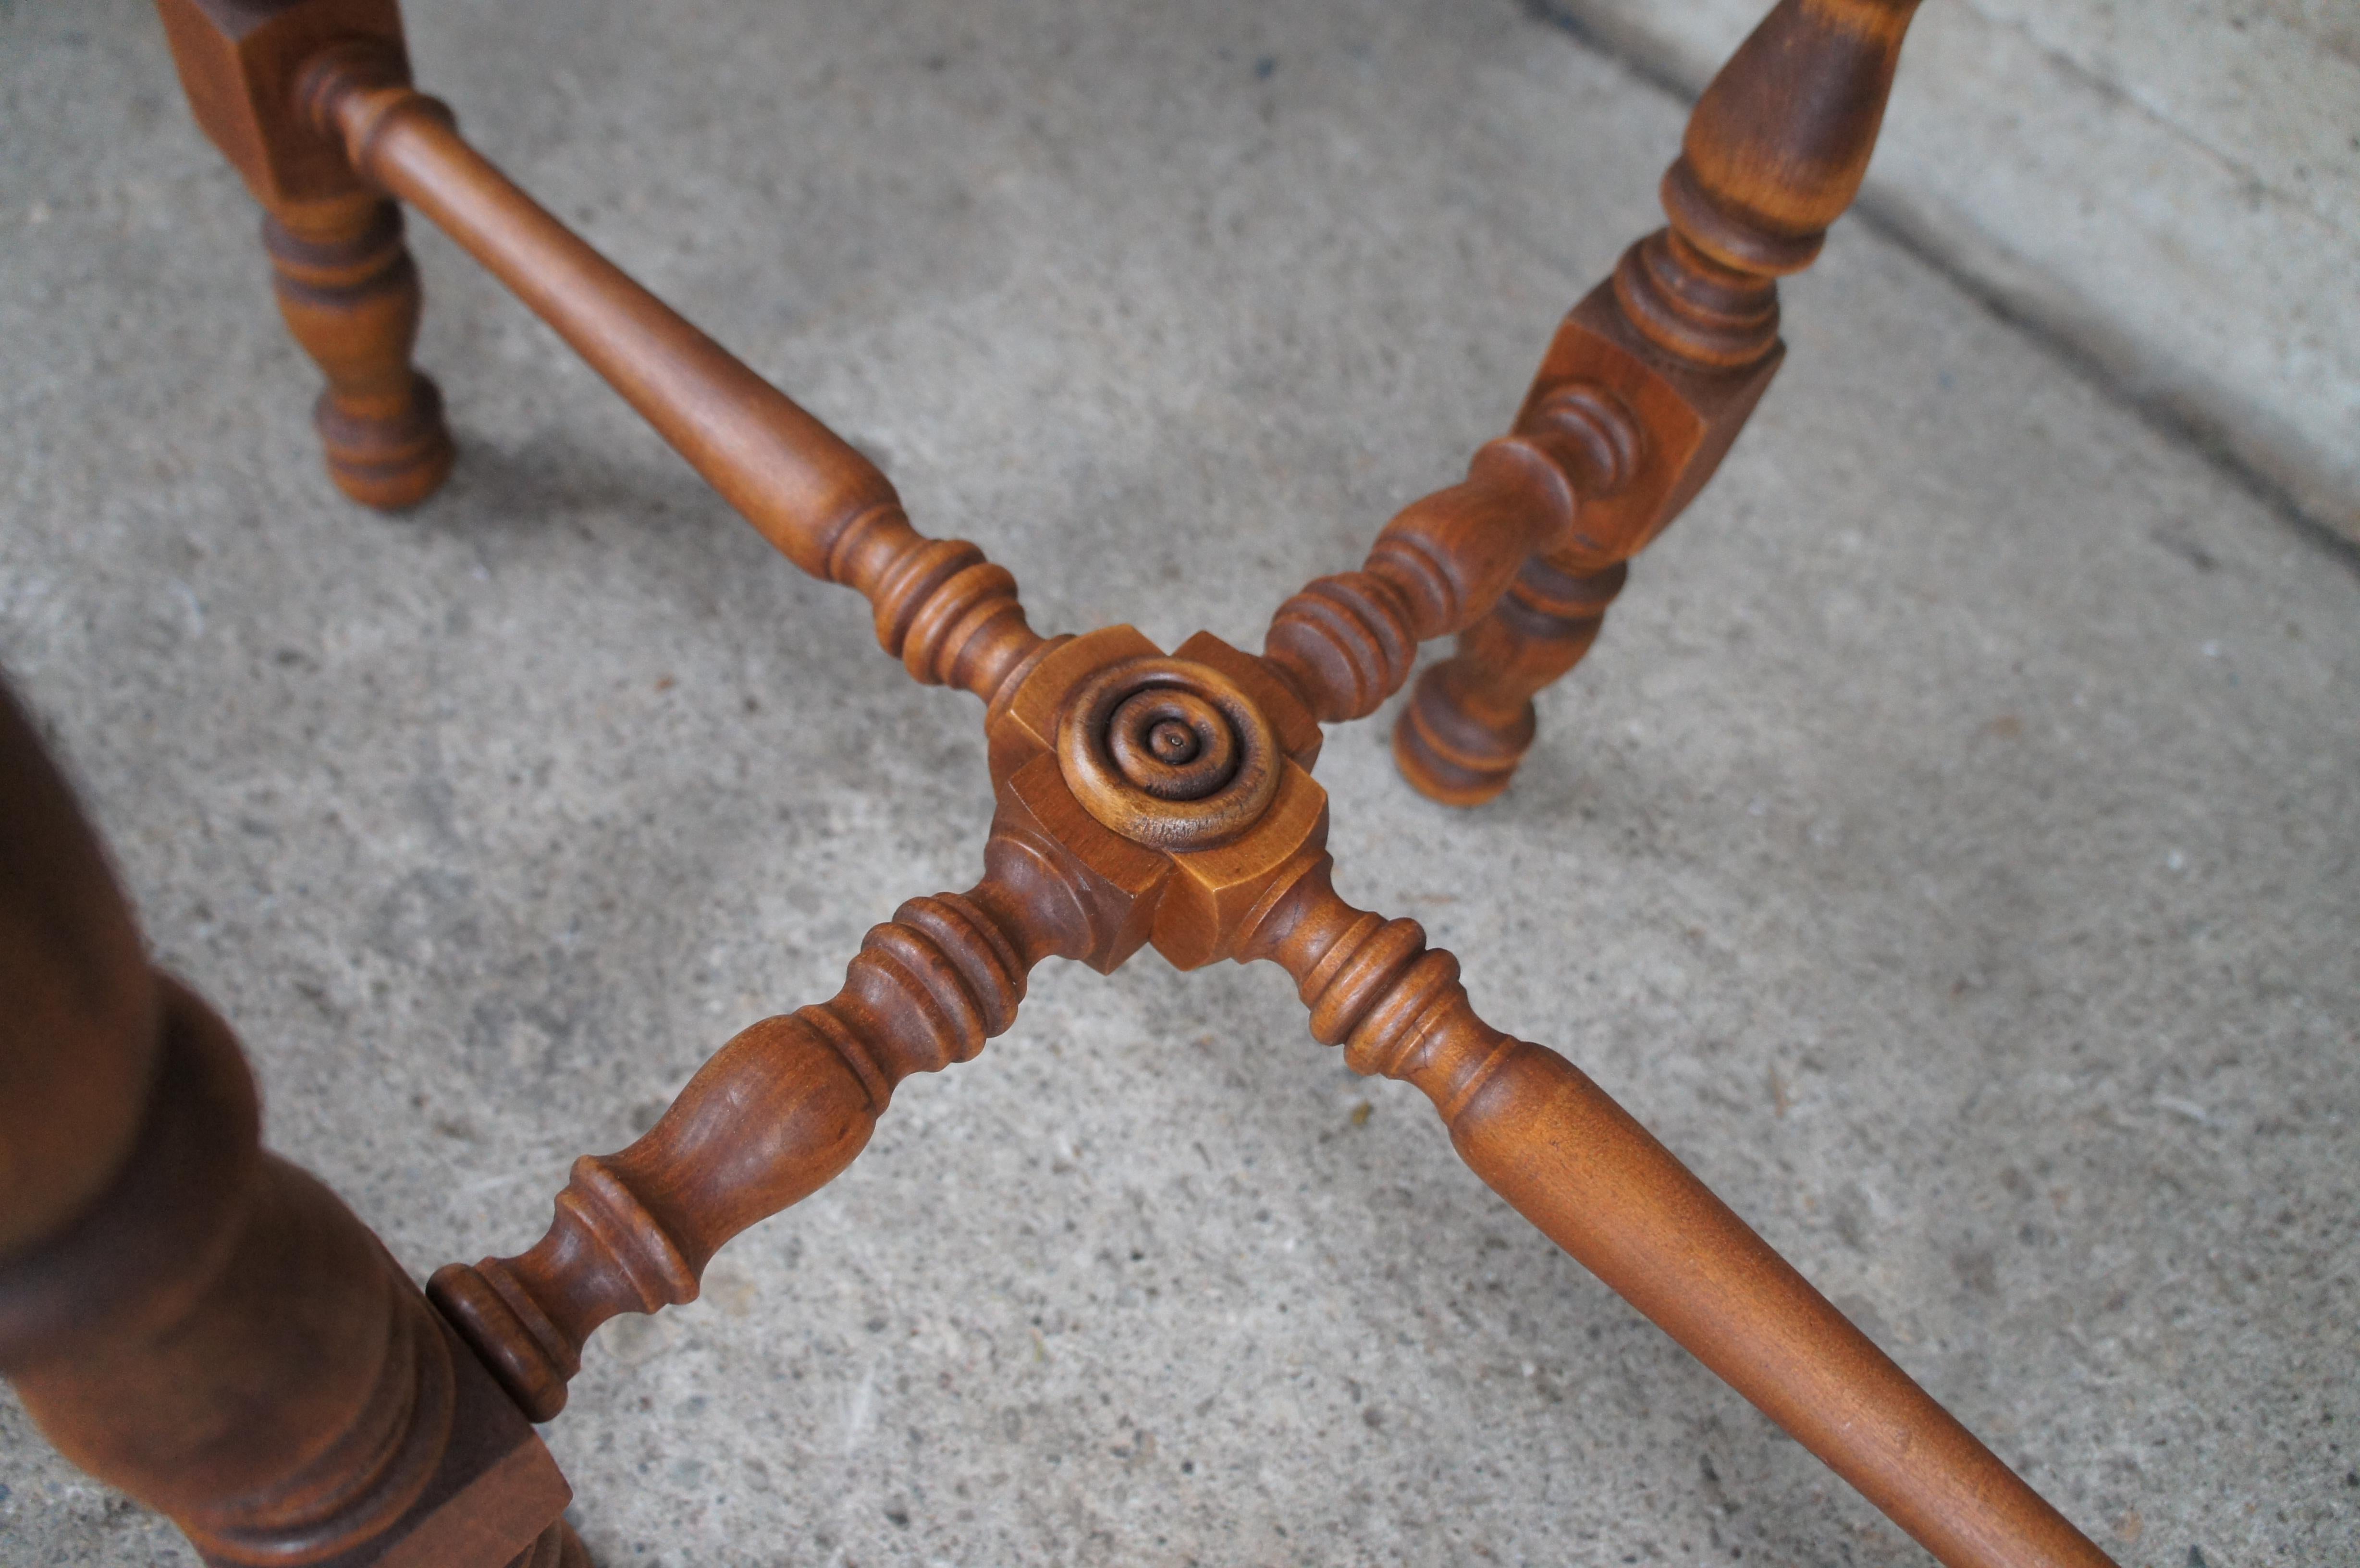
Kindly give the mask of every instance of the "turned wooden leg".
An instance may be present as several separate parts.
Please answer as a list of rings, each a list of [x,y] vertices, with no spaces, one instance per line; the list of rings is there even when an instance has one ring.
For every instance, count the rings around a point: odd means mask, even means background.
[[[290,331],[328,380],[313,411],[331,478],[348,497],[388,511],[418,504],[438,488],[450,471],[454,454],[438,388],[410,362],[421,312],[419,277],[404,240],[400,210],[393,201],[358,191],[333,201],[279,207],[268,212],[262,228],[279,304]]]
[[[1309,778],[1324,723],[1369,714],[1401,686],[1422,640],[1462,637],[1406,710],[1396,753],[1422,789],[1466,803],[1497,794],[1532,739],[1532,694],[1579,661],[1635,556],[1709,480],[1780,362],[1776,278],[1804,268],[1860,184],[1914,0],[1783,0],[1701,100],[1661,194],[1671,224],[1639,242],[1561,326],[1512,433],[1479,450],[1464,481],[1410,506],[1382,530],[1361,569],[1312,583],[1278,609],[1258,660],[1201,633],[1168,657],[1128,626],[1045,639],[1029,630],[1010,576],[968,544],[918,536],[882,476],[840,440],[587,247],[460,139],[446,111],[410,88],[392,0],[158,0],[198,115],[264,201],[290,324],[330,376],[321,422],[341,485],[374,501],[436,465],[431,389],[407,365],[417,294],[384,191],[442,227],[529,303],[801,568],[869,596],[880,641],[917,676],[983,696],[997,814],[976,888],[911,902],[867,937],[835,998],[742,1030],[698,1073],[649,1134],[617,1154],[578,1160],[543,1237],[522,1254],[440,1270],[429,1289],[442,1320],[354,1258],[360,1225],[306,1178],[253,1149],[251,1100],[220,1027],[182,992],[87,1021],[61,1001],[13,1037],[0,1010],[0,1090],[27,1083],[55,1096],[71,1056],[81,1097],[144,1094],[167,1131],[185,1126],[203,1096],[169,1074],[215,1072],[231,1133],[196,1146],[230,1173],[176,1181],[169,1245],[99,1247],[82,1220],[43,1318],[11,1317],[12,1250],[107,1185],[87,1163],[22,1176],[9,1148],[123,1150],[135,1175],[171,1146],[138,1118],[0,1115],[0,1368],[34,1355],[27,1405],[141,1495],[180,1499],[214,1560],[580,1568],[585,1556],[552,1508],[489,1510],[464,1489],[394,1551],[372,1554],[418,1432],[472,1431],[467,1404],[498,1377],[506,1420],[555,1416],[601,1323],[694,1298],[705,1263],[734,1234],[816,1189],[857,1156],[902,1077],[968,1059],[1012,1021],[1032,966],[1057,954],[1110,972],[1148,941],[1181,969],[1230,956],[1277,962],[1351,1068],[1409,1081],[1433,1098],[1468,1164],[1518,1209],[1955,1568],[2105,1568],[2108,1562],[1568,1062],[1482,1024],[1444,953],[1414,925],[1352,909],[1331,887],[1326,795]],[[103,1298],[169,1304],[126,1323],[60,1316],[81,1269],[185,1268],[176,1246],[226,1263]],[[291,1408],[211,1441],[212,1468],[163,1463],[247,1375]],[[162,1029],[165,1048],[117,1060],[85,1043]],[[99,957],[142,975],[136,941],[113,929]],[[0,996],[8,996],[11,907],[0,896]],[[0,830],[0,873],[35,861]],[[93,1367],[80,1332],[116,1346]]]
[[[1628,562],[1670,523],[1710,479],[1773,376],[1782,355],[1776,279],[1807,268],[1863,180],[1916,0],[1781,0],[1701,95],[1659,195],[1669,223],[1629,248],[1613,274],[1563,322],[1530,392],[1515,432],[1553,453],[1574,480],[1579,505],[1570,536],[1520,579],[1516,592],[1460,639],[1456,656],[1426,673],[1398,723],[1393,751],[1406,779],[1429,798],[1464,807],[1493,798],[1505,788],[1532,737],[1530,697],[1579,661]]]
[[[1537,730],[1532,697],[1571,670],[1594,643],[1609,604],[1623,585],[1627,569],[1619,563],[1592,573],[1570,574],[1538,558],[1528,562],[1495,611],[1458,637],[1456,655],[1431,667],[1422,675],[1393,734],[1393,752],[1399,768],[1421,793],[1442,803],[1471,807],[1504,790]]]
[[[3,686],[0,690],[0,1366],[36,1423],[74,1464],[171,1517],[214,1567],[303,1563],[323,1568],[542,1568],[563,1561],[564,1534],[549,1535],[571,1492],[530,1424],[362,1222],[317,1180],[260,1149],[255,1087],[231,1032],[191,992],[152,971],[93,838]]]
[[[274,268],[277,297],[288,327],[327,378],[314,415],[332,479],[351,498],[384,510],[413,506],[432,494],[448,474],[454,453],[436,387],[410,364],[421,307],[418,276],[404,242],[399,210],[356,173],[339,138],[316,124],[301,101],[303,69],[331,48],[366,46],[391,76],[408,78],[399,13],[394,0],[156,0],[193,114],[265,210],[264,242]]]

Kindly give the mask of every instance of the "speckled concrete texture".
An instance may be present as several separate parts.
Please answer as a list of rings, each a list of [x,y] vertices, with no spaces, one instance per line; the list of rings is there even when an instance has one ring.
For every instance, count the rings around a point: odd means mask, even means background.
[[[1510,795],[1472,815],[1426,804],[1392,776],[1381,718],[1333,735],[1323,766],[1347,896],[1426,922],[1493,1021],[1579,1060],[2012,1463],[2134,1568],[2360,1561],[2360,572],[1885,242],[1849,229],[1788,292],[1789,365],[1710,493],[1644,558],[1592,659],[1543,703],[1541,741]],[[415,237],[430,298],[421,356],[446,389],[464,455],[445,495],[393,520],[344,505],[322,475],[305,417],[315,378],[274,320],[249,201],[189,124],[152,18],[136,0],[0,7],[1,659],[77,774],[158,952],[237,1022],[268,1094],[269,1141],[334,1185],[415,1271],[530,1243],[572,1156],[623,1144],[733,1029],[831,992],[861,932],[908,895],[969,884],[988,810],[976,704],[907,681],[873,646],[861,604],[776,560],[536,324],[436,235]],[[1356,561],[1376,527],[1505,423],[1557,315],[1645,225],[1679,105],[1507,0],[543,4],[414,0],[415,56],[482,146],[625,264],[883,461],[928,531],[978,539],[1016,572],[1045,630],[1131,620],[1167,645],[1200,626],[1246,644],[1293,586]],[[1923,1563],[1925,1555],[1477,1184],[1414,1092],[1350,1079],[1272,969],[1172,974],[1151,953],[1113,977],[1045,967],[1016,1027],[972,1065],[909,1084],[850,1173],[723,1254],[698,1304],[603,1333],[551,1438],[603,1565]],[[170,1529],[69,1470],[0,1397],[0,1563],[193,1564]]]
[[[2350,0],[1941,0],[1918,12],[1861,205],[1869,216],[2019,319],[2051,335],[2167,421],[2201,433],[2293,507],[2360,544],[2360,6]],[[1535,0],[1532,3],[1693,93],[1768,9],[1763,0]]]

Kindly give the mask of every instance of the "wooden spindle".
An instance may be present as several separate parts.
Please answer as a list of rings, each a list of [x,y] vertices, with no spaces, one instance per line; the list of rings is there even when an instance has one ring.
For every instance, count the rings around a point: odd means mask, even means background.
[[[133,925],[93,837],[13,701],[0,687],[0,982],[10,1005],[0,1010],[0,1366],[38,1425],[74,1464],[171,1517],[213,1564],[507,1568],[559,1527],[570,1493],[538,1437],[359,1220],[319,1181],[258,1148],[258,1103],[230,1031],[191,991],[148,970]]]
[[[1295,979],[1318,1041],[1342,1045],[1350,1068],[1413,1083],[1434,1102],[1467,1164],[1524,1215],[1846,1479],[1950,1568],[2111,1568],[2111,1561],[1936,1402],[1603,1091],[1558,1054],[1494,1030],[1473,1013],[1452,954],[1427,947],[1417,924],[1358,910],[1334,893],[1325,855],[1308,864],[1240,946],[1240,961],[1275,961]]]
[[[1804,268],[1817,256],[1826,230],[1856,196],[1877,136],[1904,37],[1918,0],[1781,0],[1706,89],[1659,192],[1670,223],[1628,249],[1611,278],[1568,315],[1542,365],[1515,429],[1562,456],[1579,491],[1574,523],[1555,549],[1543,547],[1513,601],[1462,636],[1455,654],[1424,674],[1394,732],[1394,754],[1404,777],[1427,797],[1459,806],[1480,803],[1506,789],[1535,730],[1531,698],[1586,654],[1627,562],[1670,523],[1711,476],[1779,365],[1777,278]]]
[[[535,1421],[558,1415],[589,1336],[608,1318],[695,1300],[705,1265],[731,1236],[804,1198],[843,1171],[865,1146],[895,1086],[906,1076],[968,1060],[1012,1022],[1031,968],[1051,954],[1081,955],[1090,944],[1090,921],[1069,887],[1032,844],[1005,833],[990,841],[984,881],[966,894],[912,899],[867,936],[835,998],[748,1028],[706,1062],[650,1132],[618,1154],[577,1160],[546,1236],[524,1255],[443,1268],[430,1281],[430,1292]]]
[[[929,539],[912,528],[890,482],[855,449],[623,272],[525,194],[461,137],[446,107],[411,89],[395,60],[378,45],[355,45],[313,59],[300,88],[310,122],[338,138],[362,176],[437,223],[545,321],[777,549],[811,575],[855,588],[872,601],[879,642],[921,681],[955,685],[989,700],[1042,642],[1026,623],[1012,577],[967,541]]]
[[[1404,684],[1418,641],[1458,632],[1459,651],[1422,681],[1394,740],[1403,770],[1431,796],[1469,804],[1503,789],[1533,735],[1532,696],[1582,657],[1635,555],[1709,479],[1780,363],[1776,278],[1804,267],[1860,185],[1914,0],[1783,0],[1707,92],[1661,192],[1670,226],[1641,241],[1561,327],[1512,433],[1478,452],[1465,481],[1409,507],[1384,528],[1362,569],[1316,582],[1280,607],[1258,660],[1201,634],[1167,657],[1127,626],[1044,641],[1028,627],[1011,576],[971,545],[920,536],[874,465],[535,205],[459,136],[445,109],[410,88],[392,0],[159,0],[199,117],[265,201],[289,323],[330,375],[322,421],[342,484],[396,486],[433,463],[432,389],[407,367],[416,289],[388,194],[432,220],[520,296],[793,562],[869,598],[880,643],[917,677],[983,696],[999,814],[977,888],[911,903],[869,934],[835,999],[746,1029],[705,1066],[650,1133],[617,1155],[577,1161],[546,1236],[525,1254],[438,1272],[432,1292],[473,1351],[435,1323],[325,1191],[254,1149],[251,1095],[226,1036],[185,992],[148,981],[126,921],[68,896],[91,875],[68,844],[18,920],[0,900],[0,945],[34,930],[79,933],[17,964],[44,976],[33,1015],[72,1050],[27,1039],[0,1059],[0,1084],[73,1102],[58,1127],[1,1103],[0,1200],[0,1356],[32,1355],[28,1399],[92,1463],[173,1500],[212,1553],[561,1568],[582,1561],[570,1531],[475,1483],[424,1515],[452,1463],[419,1480],[432,1432],[466,1427],[470,1398],[544,1419],[559,1411],[588,1337],[609,1317],[693,1299],[713,1252],[747,1226],[812,1192],[857,1156],[901,1077],[967,1059],[1011,1021],[1032,965],[1057,953],[1110,971],[1149,941],[1183,968],[1232,955],[1279,962],[1353,1068],[1414,1082],[1437,1103],[1463,1157],[1503,1196],[1956,1568],[2103,1565],[2105,1559],[1876,1349],[1612,1101],[1563,1058],[1486,1027],[1418,927],[1351,909],[1329,886],[1326,796],[1309,778],[1321,723],[1366,714]],[[303,1411],[166,1465],[152,1446],[202,1428],[225,1370],[300,1364],[312,1374]],[[167,1301],[169,1309],[68,1323],[70,1299]],[[167,1156],[188,1167],[165,1200],[150,1188]],[[95,1070],[82,1086],[60,1064],[87,1055]]]
[[[1332,722],[1365,716],[1398,690],[1409,672],[1418,642],[1460,630],[1490,612],[1527,557],[1556,543],[1573,516],[1574,494],[1566,473],[1547,449],[1513,436],[1492,441],[1477,452],[1465,481],[1411,505],[1384,527],[1361,570],[1317,580],[1282,604],[1266,636],[1264,655],[1320,719]]]

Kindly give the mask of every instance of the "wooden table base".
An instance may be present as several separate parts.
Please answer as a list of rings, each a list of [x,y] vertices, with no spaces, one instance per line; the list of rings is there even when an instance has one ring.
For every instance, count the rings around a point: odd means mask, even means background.
[[[1436,800],[1471,805],[1504,789],[1534,736],[1533,695],[1579,661],[1637,555],[1710,479],[1781,362],[1776,278],[1807,267],[1861,185],[1915,0],[1781,0],[1703,95],[1660,192],[1669,225],[1638,241],[1560,325],[1512,430],[1473,454],[1465,478],[1394,517],[1359,569],[1316,581],[1278,607],[1259,654],[1200,633],[1167,653],[1126,626],[1046,638],[1028,626],[1012,578],[971,544],[921,536],[875,467],[540,208],[461,137],[447,110],[411,87],[393,0],[158,0],[196,115],[270,213],[267,242],[289,324],[328,377],[318,419],[336,484],[372,506],[410,505],[435,487],[451,458],[433,387],[409,364],[420,298],[393,201],[439,226],[552,326],[795,565],[870,599],[880,643],[922,681],[958,686],[982,699],[996,811],[975,887],[911,901],[865,939],[835,997],[754,1025],[723,1046],[646,1136],[618,1153],[579,1160],[538,1245],[433,1276],[434,1320],[404,1303],[394,1317],[457,1335],[462,1409],[496,1378],[509,1419],[558,1415],[587,1339],[606,1319],[694,1299],[706,1262],[736,1233],[816,1190],[857,1157],[902,1078],[967,1060],[1014,1021],[1032,966],[1054,955],[1110,971],[1150,943],[1177,966],[1269,960],[1295,978],[1317,1040],[1340,1046],[1353,1070],[1406,1080],[1429,1095],[1466,1161],[1511,1203],[1954,1568],[2104,1565],[2105,1556],[1968,1432],[1574,1064],[1480,1020],[1447,954],[1413,923],[1352,909],[1331,887],[1326,795],[1312,777],[1326,724],[1368,715],[1405,683],[1419,642],[1458,637],[1404,707],[1393,745],[1409,782]],[[74,1455],[220,1541],[262,1526],[254,1497],[184,1477],[168,1486],[117,1455],[137,1421],[103,1376],[71,1358],[29,1393]],[[486,1505],[446,1509],[438,1558],[461,1567],[581,1561],[578,1543],[541,1514],[523,1559]],[[95,1176],[0,1202],[0,1262],[30,1233],[10,1208],[55,1217],[90,1200]],[[85,1096],[97,1143],[118,1160],[139,1073],[127,1068]],[[333,1561],[410,1562],[397,1543]]]

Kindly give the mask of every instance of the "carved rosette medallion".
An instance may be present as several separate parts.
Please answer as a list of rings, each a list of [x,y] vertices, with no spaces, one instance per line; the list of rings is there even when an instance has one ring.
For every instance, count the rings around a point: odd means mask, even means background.
[[[1059,720],[1055,746],[1059,768],[1073,795],[1099,822],[1131,840],[1167,851],[1203,849],[1231,841],[1258,822],[1277,795],[1284,758],[1270,722],[1241,689],[1212,668],[1188,659],[1158,656],[1124,659],[1095,672],[1072,693]]]

